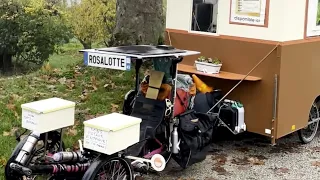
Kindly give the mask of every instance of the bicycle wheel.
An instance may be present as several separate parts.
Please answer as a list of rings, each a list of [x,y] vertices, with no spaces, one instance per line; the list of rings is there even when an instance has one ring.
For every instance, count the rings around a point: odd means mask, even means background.
[[[298,133],[299,138],[301,142],[305,144],[309,143],[313,140],[317,133],[319,125],[319,121],[317,121],[308,125],[304,128],[299,130]],[[310,122],[319,118],[320,118],[320,115],[318,107],[316,103],[314,103],[311,108],[310,111],[309,115],[309,119],[308,121]]]
[[[27,140],[28,136],[24,138],[18,143],[6,164],[5,169],[5,176],[6,180],[22,180],[35,179],[36,177],[37,176],[27,177],[16,172],[12,169],[11,170],[10,164],[15,162],[15,158],[17,157],[23,146]],[[49,150],[49,153],[54,153],[58,151],[60,146],[60,133],[55,131],[48,133],[47,149]],[[30,157],[29,161],[30,163],[34,163],[37,161],[37,157],[41,157],[44,152],[44,147],[40,147],[42,148],[37,149],[33,152],[32,153],[32,157]],[[39,141],[45,141],[44,136],[41,135]],[[62,148],[64,151],[64,144],[62,141]]]
[[[84,175],[82,179],[83,180],[97,180],[95,179],[104,180],[133,180],[133,175],[132,168],[129,162],[126,160],[120,157],[112,157],[108,156],[110,157],[99,158],[91,164],[89,168]]]

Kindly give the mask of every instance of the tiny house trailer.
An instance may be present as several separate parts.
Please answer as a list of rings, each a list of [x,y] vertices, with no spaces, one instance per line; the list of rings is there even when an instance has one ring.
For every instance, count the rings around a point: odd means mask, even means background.
[[[320,63],[320,37],[320,29],[319,0],[211,0],[167,0],[166,29],[166,43],[178,48],[200,51],[202,56],[217,57],[223,61],[223,65],[219,74],[208,74],[199,72],[194,68],[194,63],[198,56],[188,56],[179,65],[178,70],[182,73],[196,74],[208,84],[227,92],[242,79],[244,81],[229,94],[229,98],[241,101],[245,108],[245,121],[248,131],[269,137],[274,145],[277,139],[298,131],[301,140],[305,143],[310,142],[316,133],[319,122],[318,100],[320,93],[320,86],[318,82]],[[303,135],[306,128],[310,129],[312,134],[308,137]],[[244,76],[249,72],[248,76]]]

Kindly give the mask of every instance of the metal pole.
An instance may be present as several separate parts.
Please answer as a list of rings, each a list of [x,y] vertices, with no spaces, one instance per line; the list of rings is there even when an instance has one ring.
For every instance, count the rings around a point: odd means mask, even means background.
[[[275,74],[274,81],[274,91],[273,108],[273,117],[271,125],[272,126],[271,129],[271,136],[272,140],[271,140],[272,145],[275,145],[276,144],[276,140],[275,133],[276,135],[275,128],[276,125],[274,124],[277,122],[275,122],[277,114],[277,106],[278,90],[278,76],[279,75]]]
[[[60,144],[59,151],[62,152],[63,150],[63,128],[61,128],[60,133]]]
[[[280,44],[279,42],[269,53],[254,66],[239,82],[220,99],[207,113],[211,112],[214,108],[228,96],[237,86],[241,84],[241,82],[245,80],[245,77],[246,79],[248,75],[255,69],[270,55]]]

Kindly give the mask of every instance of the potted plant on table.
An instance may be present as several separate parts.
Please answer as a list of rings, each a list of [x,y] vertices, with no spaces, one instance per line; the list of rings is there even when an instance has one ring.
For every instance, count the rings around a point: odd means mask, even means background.
[[[222,65],[222,61],[216,57],[212,59],[213,58],[207,58],[203,56],[201,56],[195,61],[196,69],[199,71],[206,73],[215,74],[219,73]]]

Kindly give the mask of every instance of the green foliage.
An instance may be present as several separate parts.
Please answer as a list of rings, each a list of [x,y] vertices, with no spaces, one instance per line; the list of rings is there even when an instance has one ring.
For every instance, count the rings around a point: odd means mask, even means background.
[[[317,23],[316,21],[317,25],[320,25],[320,0],[318,1],[317,14]]]
[[[208,58],[204,56],[201,56],[195,61],[208,63],[217,64],[222,64],[222,61],[218,58],[216,57],[212,59],[213,58]]]
[[[58,9],[55,5],[48,4],[46,0],[1,0],[0,5],[0,55],[6,53],[15,56],[17,62],[30,62],[38,64],[41,64],[49,58],[50,54],[54,53],[56,46],[68,40],[70,34],[66,25],[64,25],[65,22],[64,13]]]
[[[116,0],[82,0],[81,3],[75,4],[68,10],[68,21],[71,27],[72,27],[73,33],[79,41],[83,44],[84,48],[91,48],[92,43],[98,41],[103,42],[107,45],[108,40],[110,39],[115,24],[116,4]]]

